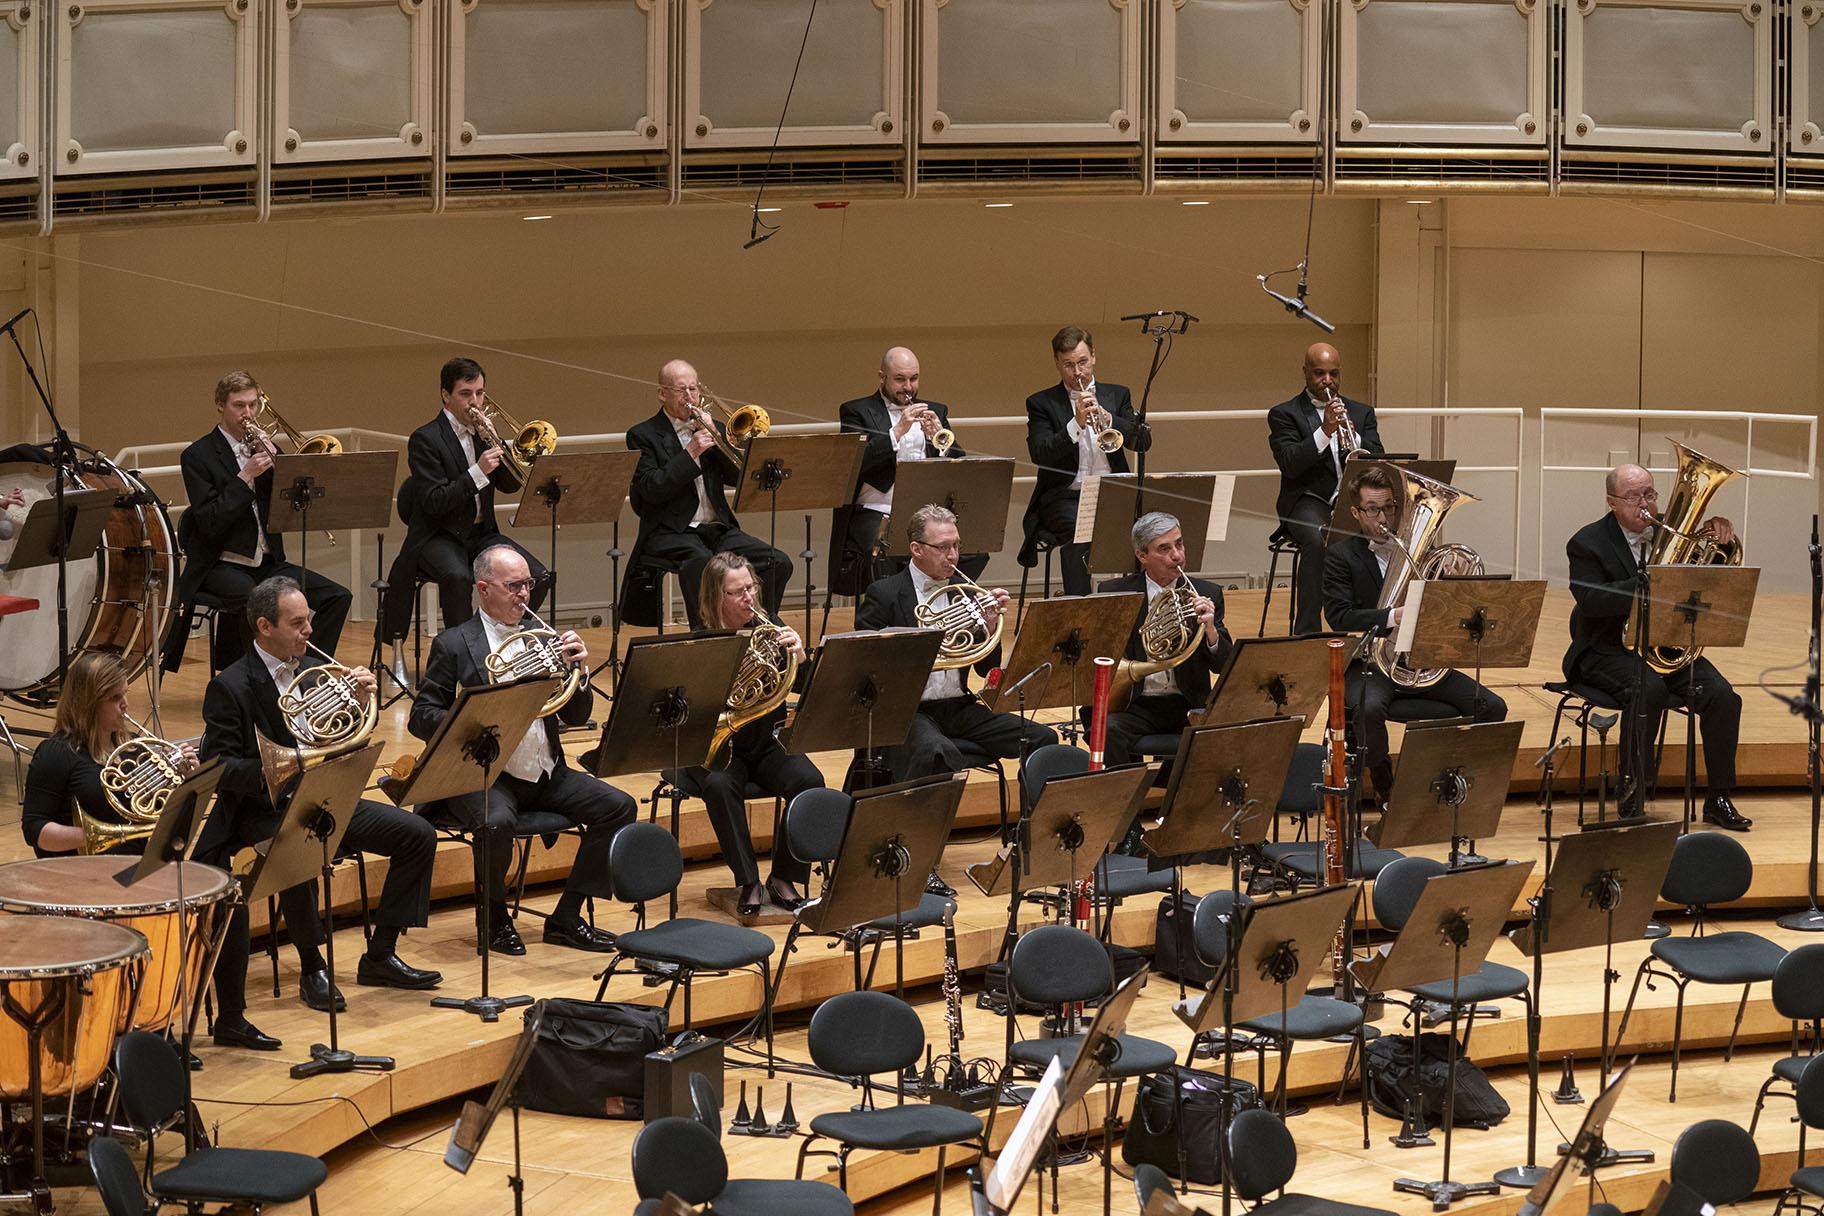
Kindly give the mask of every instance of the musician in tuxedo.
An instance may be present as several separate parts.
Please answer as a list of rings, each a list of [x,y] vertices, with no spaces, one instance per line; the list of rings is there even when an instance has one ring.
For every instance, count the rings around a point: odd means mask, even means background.
[[[398,506],[408,531],[388,574],[385,602],[378,626],[383,640],[391,643],[392,675],[401,688],[406,687],[403,640],[412,622],[415,578],[420,574],[437,584],[444,628],[459,625],[473,616],[471,564],[475,556],[487,547],[504,543],[522,554],[537,583],[528,604],[536,613],[548,590],[547,570],[530,552],[501,533],[495,510],[496,491],[514,492],[502,469],[503,453],[490,427],[477,425],[486,393],[486,371],[473,359],[457,357],[444,362],[439,377],[442,408],[436,417],[417,428],[408,441],[409,478],[398,494]]]
[[[759,912],[763,898],[790,911],[805,903],[800,887],[809,877],[809,864],[792,856],[783,839],[775,838],[768,879],[762,885],[746,812],[746,788],[750,783],[767,794],[783,798],[787,806],[798,793],[825,785],[819,769],[807,757],[789,755],[775,734],[786,718],[784,703],[735,730],[718,767],[695,766],[675,772],[672,779],[682,790],[705,801],[722,855],[737,884],[737,908],[744,917]],[[797,632],[759,605],[759,585],[746,558],[734,553],[718,553],[707,562],[701,584],[699,618],[707,630],[746,629],[765,623],[777,627],[779,649],[804,661],[805,647]]]
[[[1342,465],[1348,456],[1339,437],[1346,417],[1364,449],[1377,455],[1384,452],[1373,407],[1342,396],[1340,356],[1333,346],[1320,342],[1309,346],[1303,361],[1304,391],[1268,411],[1269,443],[1282,476],[1275,506],[1281,528],[1299,548],[1300,558],[1296,592],[1295,635],[1319,632],[1322,611],[1327,605],[1324,539],[1339,488]]]
[[[837,594],[858,595],[877,574],[888,573],[905,563],[902,558],[886,559],[893,563],[883,570],[873,559],[881,531],[890,516],[898,467],[901,462],[965,456],[965,451],[956,443],[941,451],[933,442],[939,431],[949,428],[949,407],[943,403],[919,399],[920,365],[915,353],[904,347],[891,347],[881,359],[877,392],[839,405],[840,430],[868,436],[853,502],[837,510],[832,533],[840,539],[840,557],[831,588]],[[959,566],[970,579],[979,577],[989,558],[985,553],[966,555]]]
[[[991,711],[970,691],[967,668],[933,669],[922,694],[920,708],[904,743],[885,752],[893,781],[958,771],[966,766],[955,742],[965,740],[1004,760],[1022,755],[1022,739],[1034,748],[1057,742],[1056,733],[1046,726],[1026,722],[1016,714]],[[856,612],[856,629],[919,627],[914,609],[944,585],[963,581],[957,570],[961,541],[955,515],[941,505],[927,504],[914,511],[907,523],[911,559],[906,569],[869,585]],[[1010,598],[1005,589],[993,588],[981,627],[990,631],[1004,614]],[[999,649],[973,665],[984,676],[999,663]],[[931,600],[931,607],[941,609],[949,596]]]
[[[490,834],[485,846],[474,851],[476,886],[490,902],[491,950],[521,956],[526,949],[507,912],[504,880],[513,854],[514,830],[521,814],[540,811],[555,814],[585,829],[572,868],[554,912],[544,921],[543,942],[596,953],[613,949],[614,936],[593,927],[581,915],[585,898],[612,896],[607,859],[613,834],[636,817],[633,799],[592,775],[569,766],[554,718],[575,726],[588,721],[593,697],[586,679],[569,701],[552,715],[534,722],[512,753],[502,758],[490,793],[478,792],[449,800],[444,808],[472,832]],[[510,660],[525,641],[506,642],[514,632],[537,627],[526,610],[536,579],[518,548],[498,543],[479,552],[472,567],[481,613],[436,635],[408,724],[411,734],[428,741],[449,713],[458,687],[489,684],[486,661],[495,652]],[[564,631],[556,641],[565,658],[587,669],[588,650],[575,631]],[[484,853],[492,867],[484,872]]]
[[[281,574],[301,583],[314,616],[319,647],[334,655],[352,602],[351,593],[336,582],[287,562],[282,536],[268,527],[272,502],[274,449],[251,426],[263,394],[250,372],[235,371],[219,379],[213,392],[219,425],[186,447],[179,460],[189,503],[179,522],[179,542],[186,556],[173,598],[180,607],[179,621],[187,621],[198,592],[206,592],[218,602],[221,623],[211,667],[219,671],[240,656],[252,634],[243,631],[244,609],[253,586],[265,579]],[[165,645],[164,669],[176,672],[182,660],[188,629],[172,629]]]
[[[1052,337],[1051,347],[1060,382],[1026,398],[1028,452],[1037,469],[1036,484],[1022,521],[1025,538],[1019,557],[1022,566],[1036,564],[1036,535],[1041,526],[1063,542],[1059,548],[1062,584],[1066,595],[1088,594],[1092,585],[1087,565],[1089,545],[1073,543],[1081,487],[1085,477],[1128,472],[1127,453],[1148,451],[1151,441],[1150,429],[1139,424],[1128,387],[1098,382],[1093,335],[1077,326],[1065,326]],[[1110,453],[1103,452],[1095,437],[1109,426],[1120,433],[1124,446]]]
[[[245,654],[213,679],[204,691],[201,759],[222,758],[223,766],[212,811],[196,845],[196,860],[228,869],[235,852],[270,840],[284,817],[269,796],[258,746],[260,734],[285,747],[297,747],[299,718],[288,718],[279,705],[280,694],[299,672],[323,661],[307,648],[313,633],[310,608],[296,581],[281,576],[264,580],[250,591],[246,611],[255,639]],[[364,799],[357,804],[343,837],[342,852],[380,854],[390,861],[374,920],[372,939],[357,965],[356,980],[362,985],[415,989],[436,988],[441,974],[407,965],[395,952],[401,931],[427,924],[436,835],[428,821],[394,807]],[[343,1009],[346,1001],[331,983],[319,948],[323,940],[317,884],[313,881],[283,891],[278,899],[301,965],[300,998],[314,1010]],[[275,1051],[281,1044],[245,1021],[244,981],[248,956],[246,932],[233,926],[215,968],[217,1010],[215,1043]],[[360,697],[375,696],[375,678],[366,668],[352,668],[346,676]],[[245,920],[244,904],[233,915]]]
[[[1214,676],[1223,668],[1234,645],[1224,623],[1223,589],[1212,583],[1192,577],[1193,607],[1203,637],[1187,658],[1173,668],[1147,676],[1133,691],[1125,706],[1111,707],[1106,726],[1105,763],[1111,766],[1137,761],[1132,745],[1148,734],[1177,734],[1185,728],[1189,711],[1202,708],[1208,701]],[[1153,511],[1139,517],[1130,533],[1140,572],[1101,582],[1097,592],[1145,592],[1146,604],[1128,640],[1125,656],[1132,661],[1147,658],[1141,639],[1142,626],[1157,597],[1180,583],[1185,576],[1186,551],[1179,519],[1165,512]]]
[[[1626,463],[1608,472],[1605,485],[1607,514],[1577,531],[1566,545],[1574,606],[1570,621],[1571,640],[1562,665],[1567,680],[1598,688],[1624,707],[1632,707],[1638,687],[1641,713],[1624,712],[1621,739],[1622,788],[1618,805],[1625,819],[1643,815],[1643,797],[1656,786],[1658,776],[1655,740],[1668,705],[1687,705],[1697,713],[1701,730],[1707,793],[1703,808],[1704,822],[1729,830],[1746,832],[1752,821],[1737,810],[1732,800],[1736,774],[1735,762],[1742,702],[1730,683],[1706,657],[1663,676],[1624,645],[1624,631],[1635,598],[1639,569],[1649,558],[1659,502],[1651,473],[1641,466]],[[1723,545],[1736,538],[1730,521],[1717,515],[1702,524]]]
[[[640,454],[629,496],[639,519],[639,531],[621,587],[621,619],[648,625],[657,620],[656,581],[641,560],[646,557],[681,563],[680,578],[690,625],[696,629],[701,576],[711,556],[720,552],[737,552],[750,560],[762,582],[764,607],[776,613],[792,571],[791,558],[741,529],[724,496],[725,487],[738,485],[741,470],[716,441],[726,436],[722,424],[709,416],[695,367],[680,359],[665,363],[658,375],[659,412],[629,429],[626,443]]]
[[[1396,539],[1400,513],[1391,477],[1383,467],[1369,467],[1353,478],[1351,513],[1362,533],[1332,541],[1323,558],[1324,611],[1332,629],[1351,632],[1397,630],[1406,610],[1404,602],[1391,608],[1377,607],[1390,561],[1401,556]],[[1354,714],[1356,736],[1369,775],[1383,800],[1391,788],[1393,775],[1386,722],[1394,702],[1416,698],[1447,704],[1460,716],[1479,722],[1504,721],[1508,710],[1503,699],[1465,673],[1450,669],[1438,683],[1408,691],[1367,661],[1356,661],[1346,672],[1345,697]]]

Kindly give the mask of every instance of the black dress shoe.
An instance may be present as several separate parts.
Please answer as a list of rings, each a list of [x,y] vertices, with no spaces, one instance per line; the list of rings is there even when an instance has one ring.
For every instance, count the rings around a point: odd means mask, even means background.
[[[573,919],[562,919],[551,917],[545,921],[542,938],[545,943],[591,952],[612,952],[615,947],[615,935],[596,928],[578,917]]]
[[[382,959],[364,953],[357,963],[357,983],[368,986],[378,986],[417,990],[436,988],[443,978],[438,971],[417,969],[407,964],[395,954],[390,954]]]
[[[805,905],[809,901],[805,897],[786,893],[789,884],[774,877],[766,883],[765,893],[774,905],[784,910],[794,912]]]
[[[490,939],[490,949],[495,953],[517,956],[523,956],[526,952],[525,946],[513,923],[509,919],[495,922]]]
[[[929,875],[925,886],[925,893],[947,898],[953,898],[956,894],[955,889],[945,882],[934,869]]]
[[[1727,794],[1712,794],[1706,800],[1702,816],[1704,822],[1730,831],[1747,832],[1751,826],[1753,820],[1740,814]]]
[[[332,998],[337,1013],[346,1011],[346,1001],[342,994],[331,986],[327,970],[304,972],[300,977],[299,990],[300,999],[309,1007],[319,1012],[328,1012]]]
[[[217,1046],[236,1047],[259,1051],[278,1051],[282,1046],[281,1040],[265,1034],[243,1017],[232,1023],[218,1019],[213,1035],[213,1041]]]
[[[747,917],[755,916],[759,913],[763,897],[763,888],[758,884],[742,885],[737,891],[736,912],[738,916]]]

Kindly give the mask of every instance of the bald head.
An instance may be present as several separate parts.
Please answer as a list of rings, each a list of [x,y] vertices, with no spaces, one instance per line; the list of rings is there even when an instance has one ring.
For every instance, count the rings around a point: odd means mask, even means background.
[[[879,372],[881,392],[886,399],[902,408],[909,405],[916,399],[919,385],[920,369],[916,356],[910,349],[896,346],[888,350],[883,356]]]
[[[1621,464],[1611,470],[1605,480],[1605,491],[1609,508],[1624,531],[1636,534],[1647,527],[1650,519],[1649,513],[1658,510],[1652,474],[1639,464]]]
[[[665,363],[658,374],[658,395],[661,407],[667,415],[680,422],[686,419],[689,413],[700,402],[700,386],[696,369],[686,361],[679,359]]]
[[[1307,391],[1320,400],[1334,392],[1340,395],[1340,355],[1334,347],[1326,343],[1320,342],[1311,345],[1304,355],[1303,370]]]

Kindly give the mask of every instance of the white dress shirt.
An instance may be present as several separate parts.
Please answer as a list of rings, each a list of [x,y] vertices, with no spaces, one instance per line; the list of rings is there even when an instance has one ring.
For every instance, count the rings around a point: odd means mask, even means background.
[[[223,552],[220,559],[234,564],[251,567],[259,567],[267,554],[264,540],[265,528],[259,517],[258,507],[256,503],[250,505],[256,524],[255,530],[256,544],[252,556],[237,553]],[[243,473],[253,458],[245,447],[223,428],[218,426],[218,431],[228,442],[238,461],[238,471]]]
[[[556,766],[549,749],[548,728],[544,719],[534,721],[505,763],[503,772],[525,781],[535,782],[552,772]],[[484,611],[478,614],[482,621],[490,653],[498,653],[509,635],[518,631],[518,626],[503,625]],[[522,640],[515,643],[501,658],[509,660],[521,652],[527,643]]]
[[[1175,669],[1168,669],[1147,676],[1136,693],[1140,696],[1154,696],[1177,695],[1179,691],[1175,677]],[[1157,596],[1170,588],[1156,583],[1148,576],[1142,575],[1146,584],[1147,604],[1149,609]],[[1202,624],[1199,620],[1196,625],[1199,633],[1203,633]],[[1206,637],[1203,642],[1206,646],[1210,645]],[[1194,594],[1202,594],[1193,588]]]
[[[1096,442],[1095,432],[1079,426],[1075,416],[1074,403],[1080,393],[1096,394],[1096,382],[1093,378],[1083,390],[1075,390],[1066,385],[1067,399],[1073,404],[1072,415],[1066,426],[1066,432],[1078,446],[1077,472],[1069,488],[1079,490],[1086,476],[1099,476],[1110,472],[1109,456],[1102,451]]]
[[[1650,547],[1650,529],[1643,529],[1638,532],[1631,532],[1623,528],[1624,537],[1627,541],[1637,566],[1645,565]]]
[[[715,521],[716,517],[702,473],[700,457],[695,457],[698,468],[694,481],[698,502],[698,506],[689,526],[694,528],[702,524]],[[680,444],[688,453],[691,440],[696,428],[688,422],[681,423],[668,415]]]
[[[488,476],[480,467],[477,461],[476,438],[473,429],[465,422],[459,419],[446,407],[442,412],[444,418],[454,433],[468,462],[467,473],[477,490],[485,489],[488,483]],[[478,494],[472,522],[479,522],[482,516],[481,500]]]
[[[256,640],[254,650],[264,663],[268,672],[279,692],[283,694],[300,670],[299,660],[281,660],[270,653]],[[300,712],[287,717],[287,721],[295,738],[302,743],[309,739],[306,714]]]
[[[893,443],[896,462],[926,459],[926,439],[922,426],[914,425],[909,427],[903,437],[893,439],[892,430],[897,427],[905,411],[898,403],[881,393],[881,397],[886,406],[889,420],[889,439]],[[858,506],[885,514],[891,511],[893,489],[879,490],[863,479],[860,484],[856,500]]]
[[[956,669],[938,669],[932,671],[921,695],[921,702],[957,698],[965,695],[960,671]],[[932,590],[945,584],[925,576],[915,563],[909,563],[908,567],[916,599],[922,603]],[[931,604],[934,609],[941,609],[950,598],[946,595]]]

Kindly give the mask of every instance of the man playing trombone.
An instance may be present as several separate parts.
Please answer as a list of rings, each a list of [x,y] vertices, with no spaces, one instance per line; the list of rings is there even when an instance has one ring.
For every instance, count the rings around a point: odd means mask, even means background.
[[[709,415],[695,367],[677,359],[663,365],[658,376],[659,412],[627,431],[628,448],[640,454],[629,495],[641,525],[621,586],[621,619],[644,625],[657,621],[657,580],[644,558],[678,564],[687,617],[693,629],[699,627],[699,587],[704,567],[715,552],[734,552],[746,557],[763,583],[763,607],[776,614],[792,572],[792,560],[763,541],[742,531],[726,500],[723,490],[740,482],[740,451],[731,444],[721,423]]]

